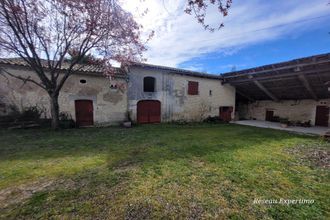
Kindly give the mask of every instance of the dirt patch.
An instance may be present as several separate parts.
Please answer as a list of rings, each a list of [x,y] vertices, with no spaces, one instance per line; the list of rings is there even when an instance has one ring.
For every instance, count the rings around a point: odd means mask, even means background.
[[[310,150],[308,153],[307,158],[314,164],[319,167],[325,168],[329,169],[330,167],[330,150],[328,149],[317,149],[315,150]]]
[[[300,162],[304,163],[304,162],[308,161],[312,166],[318,167],[326,169],[330,169],[330,147],[310,146],[298,146],[296,147],[287,149],[287,153],[298,155],[299,159],[300,157]]]
[[[50,190],[54,189],[60,185],[65,188],[69,189],[70,188],[74,188],[76,187],[74,181],[67,179],[69,180],[55,180],[43,179],[41,180],[32,182],[27,184],[23,184],[15,187],[9,187],[0,191],[0,208],[6,208],[7,206],[20,203],[30,198],[35,194],[42,191]]]
[[[152,215],[152,209],[153,209],[151,205],[147,203],[143,202],[139,202],[134,204],[130,204],[126,207],[125,214],[125,218],[126,220],[141,219],[152,219],[151,213]]]
[[[122,161],[124,162],[119,162],[113,169],[114,172],[117,173],[122,173],[131,172],[137,170],[138,166],[138,164],[134,161]]]
[[[189,214],[188,218],[189,220],[204,219],[202,218],[204,211],[204,210],[202,206],[196,203],[191,203],[189,209]]]

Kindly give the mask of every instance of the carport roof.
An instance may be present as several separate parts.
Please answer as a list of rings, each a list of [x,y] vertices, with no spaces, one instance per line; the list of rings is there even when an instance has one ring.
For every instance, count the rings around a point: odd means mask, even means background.
[[[248,100],[252,101],[257,100],[272,100],[276,101],[294,99],[311,99],[318,100],[330,97],[329,86],[330,88],[330,53],[317,55],[273,64],[222,74],[223,83],[228,83],[236,87],[238,99],[241,100]]]

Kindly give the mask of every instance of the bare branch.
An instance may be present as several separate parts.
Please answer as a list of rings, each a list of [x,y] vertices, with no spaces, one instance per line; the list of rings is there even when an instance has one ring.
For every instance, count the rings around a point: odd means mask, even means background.
[[[0,74],[3,75],[1,74],[6,74],[11,77],[21,80],[25,83],[28,82],[30,82],[46,90],[46,87],[44,86],[40,83],[35,81],[36,80],[31,79],[31,76],[25,77],[27,78],[23,77],[13,74],[2,68],[0,68]]]

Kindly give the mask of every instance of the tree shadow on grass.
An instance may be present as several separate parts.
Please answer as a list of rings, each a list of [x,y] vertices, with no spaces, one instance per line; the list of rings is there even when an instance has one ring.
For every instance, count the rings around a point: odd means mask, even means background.
[[[109,151],[108,158],[108,167],[115,167],[136,164],[153,166],[164,162],[165,161],[186,160],[198,158],[203,158],[217,154],[218,155],[223,154],[226,160],[232,160],[236,151],[243,150],[250,150],[263,146],[265,151],[272,151],[272,147],[276,145],[291,144],[297,142],[302,142],[315,141],[315,137],[297,135],[281,131],[235,125],[216,125],[208,126],[204,124],[192,126],[173,126],[169,125],[161,126],[145,126],[140,129],[144,132],[139,133],[136,137],[132,136],[122,142],[126,147],[117,152],[119,156],[114,160],[113,152]]]
[[[127,151],[133,151],[139,148],[153,147],[176,152],[178,157],[186,153],[196,155],[202,155],[210,151],[219,150],[221,147],[232,148],[248,147],[257,143],[260,143],[291,138],[297,136],[282,131],[278,131],[234,125],[218,125],[198,124],[194,125],[179,126],[177,125],[157,125],[139,126],[131,129],[115,128],[117,127],[107,128],[74,129],[55,132],[48,130],[28,130],[12,131],[0,130],[0,158],[3,160],[7,159],[32,160],[51,158],[59,158],[65,156],[85,156],[103,153],[119,153]],[[302,137],[305,139],[311,138],[309,137]]]

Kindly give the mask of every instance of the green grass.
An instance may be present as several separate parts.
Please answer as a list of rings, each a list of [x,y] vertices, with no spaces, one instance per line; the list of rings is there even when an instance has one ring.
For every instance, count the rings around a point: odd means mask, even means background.
[[[280,131],[234,125],[221,125],[196,124],[192,125],[158,125],[138,126],[131,129],[115,128],[96,128],[58,131],[40,130],[0,131],[0,218],[5,219],[53,218],[134,219],[202,219],[228,219],[329,219],[330,199],[329,170],[315,166],[304,159],[304,150],[295,151],[290,149],[329,148],[328,144],[317,138],[292,134]],[[315,203],[290,205],[274,204],[253,204],[253,199],[313,199]]]

